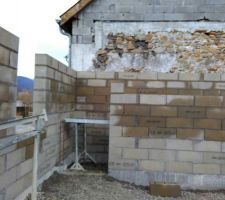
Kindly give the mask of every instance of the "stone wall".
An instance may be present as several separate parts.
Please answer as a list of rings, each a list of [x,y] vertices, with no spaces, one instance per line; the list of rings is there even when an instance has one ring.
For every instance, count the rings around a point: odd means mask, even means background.
[[[152,0],[148,1],[142,0],[138,1],[132,0],[126,0],[122,2],[118,0],[97,0],[94,1],[80,13],[76,20],[73,21],[72,36],[71,54],[72,66],[73,68],[80,71],[85,70],[92,66],[92,60],[97,50],[105,46],[101,46],[102,37],[100,41],[98,41],[99,34],[105,30],[95,26],[100,22],[112,24],[119,22],[128,23],[133,22],[139,24],[144,22],[149,23],[149,28],[151,27],[151,23],[154,22],[158,23],[163,22],[181,23],[184,25],[189,22],[192,23],[202,21],[218,23],[225,21],[225,16],[223,11],[225,7],[225,2],[220,0],[201,0],[197,1],[189,0],[182,1],[178,0],[166,0],[158,1]],[[127,28],[130,30],[136,30],[136,34],[140,29],[135,26]],[[117,31],[117,28],[113,29]],[[148,31],[152,31],[150,28]]]

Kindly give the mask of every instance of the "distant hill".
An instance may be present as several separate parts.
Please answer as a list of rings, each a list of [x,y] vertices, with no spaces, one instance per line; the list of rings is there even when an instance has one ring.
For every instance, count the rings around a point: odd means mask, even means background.
[[[34,82],[33,80],[26,77],[20,76],[18,76],[17,79],[17,91],[20,92],[25,90],[30,92],[33,93],[33,88]]]

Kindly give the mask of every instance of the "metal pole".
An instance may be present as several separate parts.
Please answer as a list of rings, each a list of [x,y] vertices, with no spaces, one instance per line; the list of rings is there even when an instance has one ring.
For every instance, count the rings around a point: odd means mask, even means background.
[[[86,128],[86,124],[84,124],[84,153],[85,151],[84,155],[84,159],[86,162],[86,158],[87,146],[87,137]]]
[[[37,178],[38,170],[38,158],[39,150],[40,136],[40,132],[39,134],[35,136],[34,141],[34,146],[33,161],[33,173],[32,188],[32,200],[37,200],[37,180],[38,176]]]
[[[76,166],[78,166],[79,161],[79,157],[77,156],[79,156],[78,147],[78,125],[76,122],[75,127],[75,158],[76,156],[75,161]]]

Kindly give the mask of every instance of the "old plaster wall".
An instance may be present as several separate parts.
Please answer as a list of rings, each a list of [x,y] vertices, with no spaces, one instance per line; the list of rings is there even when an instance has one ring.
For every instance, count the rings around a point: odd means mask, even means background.
[[[142,23],[146,22],[147,32],[151,32],[154,25],[159,22],[172,22],[177,25],[177,22],[183,22],[176,26],[178,28],[183,28],[183,24],[187,22],[195,22],[203,20],[203,21],[224,22],[225,18],[224,12],[225,2],[220,0],[210,1],[212,0],[202,0],[198,1],[188,0],[183,1],[175,0],[167,0],[157,1],[153,0],[149,1],[140,0],[142,1],[127,0],[122,2],[117,0],[110,1],[106,0],[97,0],[92,3],[80,13],[77,20],[73,22],[71,54],[72,67],[78,71],[87,70],[92,66],[92,60],[95,56],[96,51],[100,48],[104,47],[103,43],[96,38],[101,38],[103,41],[102,34],[104,31],[100,26],[96,27],[96,23],[101,22],[106,22],[114,26],[114,30],[119,30],[122,26],[126,26],[122,30],[128,30],[132,32],[138,33]],[[129,26],[129,22],[136,22],[136,26]],[[121,26],[113,22],[124,22]],[[190,26],[185,29],[189,31]],[[165,29],[161,29],[161,31],[165,31]],[[157,23],[151,23],[156,21]],[[193,26],[197,28],[195,24]],[[108,34],[111,32],[105,32]]]

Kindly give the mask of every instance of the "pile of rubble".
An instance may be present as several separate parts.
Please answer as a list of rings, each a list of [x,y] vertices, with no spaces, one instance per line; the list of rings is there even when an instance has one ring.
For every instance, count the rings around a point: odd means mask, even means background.
[[[108,71],[138,71],[136,72],[145,71],[170,72],[172,73],[177,72],[189,72],[206,73],[225,72],[225,32],[220,32],[201,30],[197,30],[193,33],[187,32],[174,31],[170,32],[150,32],[146,34],[126,35],[122,33],[114,34],[110,33],[108,36],[108,43],[104,49],[101,49],[97,52],[96,57],[93,61],[94,68],[99,70]]]

